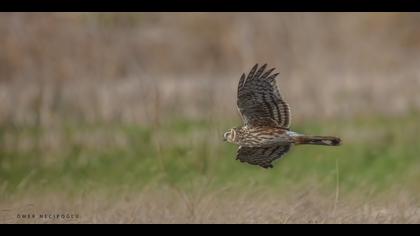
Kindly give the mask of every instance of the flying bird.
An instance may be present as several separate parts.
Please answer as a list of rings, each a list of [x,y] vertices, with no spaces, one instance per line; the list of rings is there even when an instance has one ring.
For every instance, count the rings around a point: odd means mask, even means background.
[[[273,68],[266,71],[267,63],[260,67],[256,64],[251,70],[248,75],[242,74],[238,84],[237,97],[237,106],[243,122],[243,126],[232,128],[224,134],[224,141],[235,144],[239,146],[236,156],[237,160],[254,165],[258,165],[264,168],[273,168],[273,161],[277,160],[289,151],[292,145],[307,144],[333,146],[337,146],[341,144],[341,138],[330,136],[311,136],[297,133],[290,130],[291,118],[289,106],[282,97],[277,87],[275,78],[279,73],[271,74],[276,68]]]

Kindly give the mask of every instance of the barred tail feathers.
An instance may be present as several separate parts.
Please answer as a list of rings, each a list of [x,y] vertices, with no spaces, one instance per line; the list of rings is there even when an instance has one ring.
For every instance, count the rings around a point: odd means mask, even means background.
[[[304,135],[295,137],[294,136],[295,144],[305,144],[320,145],[333,146],[337,146],[341,144],[341,139],[337,137],[329,136],[313,136]]]

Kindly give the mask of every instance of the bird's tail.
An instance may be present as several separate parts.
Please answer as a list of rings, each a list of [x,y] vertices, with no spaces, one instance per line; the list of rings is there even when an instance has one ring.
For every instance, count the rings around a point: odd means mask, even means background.
[[[337,137],[329,136],[313,136],[301,135],[303,136],[298,136],[294,138],[295,140],[295,144],[307,144],[320,145],[333,146],[337,146],[341,144],[341,139]]]

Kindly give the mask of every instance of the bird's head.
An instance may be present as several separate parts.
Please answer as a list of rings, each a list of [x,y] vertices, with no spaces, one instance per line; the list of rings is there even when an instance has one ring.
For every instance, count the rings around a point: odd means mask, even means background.
[[[235,129],[231,128],[233,129],[231,129],[228,131],[224,133],[224,141],[227,142],[234,143],[236,138],[236,133]]]

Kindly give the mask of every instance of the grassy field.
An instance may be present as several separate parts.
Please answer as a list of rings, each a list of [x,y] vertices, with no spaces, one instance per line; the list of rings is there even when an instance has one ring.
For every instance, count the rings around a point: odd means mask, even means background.
[[[419,205],[420,201],[420,147],[418,139],[420,131],[420,76],[418,67],[420,44],[419,13],[2,13],[0,17],[0,137],[0,223],[26,222],[33,223],[286,223],[372,223],[398,222],[420,223]],[[235,161],[236,146],[222,142],[223,131],[241,124],[235,104],[238,80],[243,72],[248,72],[255,63],[266,64],[280,74],[277,80],[280,92],[292,109],[292,130],[307,134],[340,136],[344,142],[341,147],[308,146],[295,147],[269,170]],[[44,219],[39,214],[78,214],[78,218]],[[39,215],[28,220],[26,214]]]
[[[4,222],[23,221],[16,217],[16,212],[77,211],[81,216],[76,222],[189,222],[193,223],[208,222],[290,222],[420,222],[417,210],[420,189],[417,182],[420,177],[420,149],[417,138],[420,130],[418,113],[409,116],[394,118],[375,117],[317,123],[295,124],[294,130],[311,134],[337,135],[343,139],[343,145],[339,147],[307,146],[294,147],[290,153],[276,163],[275,168],[267,170],[235,161],[236,147],[222,141],[223,130],[239,123],[233,120],[221,123],[217,121],[197,121],[179,120],[157,124],[153,126],[110,124],[83,124],[70,123],[56,127],[21,127],[5,126],[1,128],[0,173],[1,209]],[[29,222],[45,221],[40,218]]]

